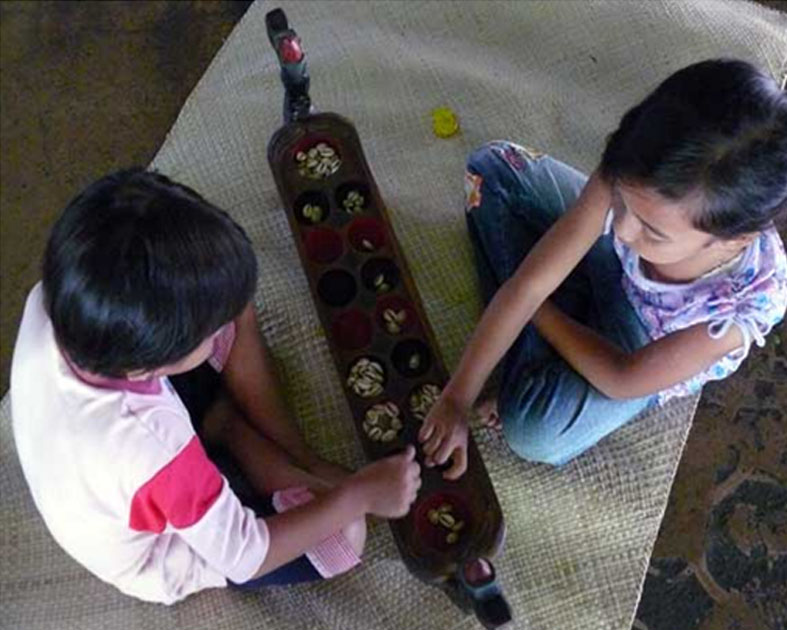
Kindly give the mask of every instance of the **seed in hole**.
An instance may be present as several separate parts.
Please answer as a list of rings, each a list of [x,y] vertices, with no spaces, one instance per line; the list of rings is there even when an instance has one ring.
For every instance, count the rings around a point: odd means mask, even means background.
[[[347,380],[347,384],[354,393],[360,397],[365,398],[371,398],[379,395],[383,393],[385,378],[383,366],[378,362],[365,357],[361,357],[352,366]]]
[[[370,253],[380,249],[386,244],[386,230],[384,225],[379,219],[368,216],[360,216],[353,219],[347,231],[347,236],[353,248],[364,253]],[[375,273],[379,273],[379,268]],[[338,193],[341,198],[341,193]]]
[[[323,193],[316,190],[307,190],[302,193],[295,199],[293,209],[297,219],[300,223],[311,226],[325,221],[329,214],[329,201],[327,196]]]
[[[403,309],[396,310],[388,308],[383,311],[383,319],[386,330],[391,334],[399,334],[407,318],[407,312]]]
[[[304,204],[302,211],[303,216],[308,219],[313,223],[318,223],[322,220],[323,216],[323,211],[321,207],[317,205],[309,204]]]
[[[379,294],[385,293],[390,291],[399,283],[400,277],[400,271],[392,260],[385,258],[372,258],[362,265],[361,272],[361,276],[364,286],[369,290]]]
[[[362,212],[365,204],[365,198],[356,190],[350,190],[342,202],[343,207],[349,214],[358,214]]]
[[[296,154],[295,158],[298,165],[298,170],[301,175],[313,179],[322,179],[330,176],[337,172],[340,166],[341,162],[336,152],[331,146],[324,142],[320,142],[306,152],[300,151]]]
[[[439,520],[440,524],[447,528],[453,528],[455,521],[454,517],[448,512],[445,512],[439,515]]]
[[[440,396],[442,390],[436,385],[428,383],[417,388],[411,395],[409,399],[410,410],[414,417],[422,421],[426,418],[433,405],[436,403]]]
[[[402,427],[399,408],[392,402],[389,401],[384,403],[378,403],[367,410],[362,426],[366,434],[372,441],[387,442],[393,441],[397,436]]]
[[[460,536],[459,532],[464,528],[464,521],[458,520],[453,516],[453,508],[448,502],[440,505],[437,509],[430,509],[427,515],[427,520],[433,525],[448,530],[445,540],[447,544],[454,544],[458,541]]]
[[[429,349],[423,341],[416,339],[409,339],[400,342],[395,345],[391,353],[391,359],[394,366],[399,373],[406,377],[411,378],[419,376],[427,372],[430,368],[432,360]]]
[[[387,442],[391,441],[396,438],[397,432],[395,429],[389,429],[388,431],[384,432],[381,438],[382,442]]]

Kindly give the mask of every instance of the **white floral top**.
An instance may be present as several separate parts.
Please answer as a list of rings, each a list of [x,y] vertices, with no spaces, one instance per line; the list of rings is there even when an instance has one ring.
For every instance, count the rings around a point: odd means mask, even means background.
[[[683,284],[666,284],[649,279],[643,274],[639,257],[635,252],[614,237],[614,245],[624,271],[622,282],[626,295],[654,340],[699,323],[708,322],[708,335],[714,338],[722,338],[733,324],[740,328],[744,341],[743,346],[727,355],[706,370],[658,394],[661,404],[672,398],[698,392],[706,381],[724,379],[737,369],[749,352],[752,342],[761,347],[765,345],[765,336],[784,318],[787,307],[787,259],[782,241],[775,228],[769,228],[760,233],[736,260],[693,281]]]

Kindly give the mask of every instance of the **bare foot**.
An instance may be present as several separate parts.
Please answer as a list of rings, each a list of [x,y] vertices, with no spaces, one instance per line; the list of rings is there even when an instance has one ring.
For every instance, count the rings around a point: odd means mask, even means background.
[[[494,572],[490,564],[485,560],[481,558],[477,558],[466,563],[464,567],[464,576],[467,583],[473,586],[481,585],[485,583],[494,576]]]
[[[498,431],[502,430],[502,421],[499,415],[497,405],[497,400],[494,396],[479,403],[475,408],[480,426],[486,427]]]

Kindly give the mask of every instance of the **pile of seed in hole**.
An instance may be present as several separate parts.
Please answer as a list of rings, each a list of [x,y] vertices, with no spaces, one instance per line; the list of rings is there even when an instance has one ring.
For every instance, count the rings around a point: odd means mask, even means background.
[[[357,395],[363,398],[369,398],[380,395],[383,391],[384,387],[384,371],[381,364],[365,357],[361,357],[351,367],[347,382],[348,387]]]
[[[363,210],[365,203],[365,198],[356,190],[350,190],[342,202],[343,208],[350,214],[360,214]]]
[[[407,313],[405,309],[395,310],[390,308],[386,308],[383,313],[384,326],[388,333],[393,334],[399,334],[407,318]]]
[[[402,422],[400,418],[400,410],[394,403],[390,402],[380,403],[373,406],[366,412],[363,427],[364,431],[370,440],[380,442],[389,442],[395,439],[402,428]]]
[[[455,544],[459,539],[459,532],[464,528],[464,521],[456,519],[452,513],[453,509],[450,504],[445,503],[440,505],[437,509],[431,509],[427,514],[427,518],[431,524],[445,528],[448,532],[445,541],[449,544]]]
[[[312,223],[316,224],[320,222],[323,218],[323,211],[322,207],[316,204],[307,204],[309,203],[303,205],[302,211],[302,215]]]
[[[295,156],[300,175],[313,179],[324,179],[336,173],[340,167],[341,161],[335,150],[326,143],[321,142],[307,151],[299,151]]]
[[[440,397],[441,389],[436,385],[428,383],[419,387],[411,394],[409,399],[410,409],[414,417],[422,421],[425,420],[430,410]]]
[[[410,356],[407,361],[407,366],[409,369],[414,371],[420,369],[422,358],[419,352],[413,352]]]
[[[384,293],[390,291],[392,287],[391,286],[382,272],[374,278],[373,283],[374,288],[377,293]]]

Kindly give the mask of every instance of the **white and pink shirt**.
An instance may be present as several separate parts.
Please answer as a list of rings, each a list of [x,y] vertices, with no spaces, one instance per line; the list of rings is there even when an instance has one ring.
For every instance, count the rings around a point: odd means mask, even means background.
[[[194,430],[187,410],[166,378],[142,382],[98,378],[79,371],[65,358],[55,341],[52,324],[44,307],[40,282],[28,297],[14,353],[11,377],[11,400],[14,437],[22,468],[36,505],[52,535],[67,553],[97,576],[129,595],[150,601],[170,604],[202,589],[246,582],[257,572],[268,552],[269,534],[264,520],[242,505],[214,464],[209,460]],[[330,578],[355,566],[360,560],[346,538],[339,531],[304,553],[322,577]],[[230,353],[235,335],[235,323],[228,323],[216,337],[209,363],[220,372]],[[273,507],[280,513],[310,501],[314,496],[305,488],[290,488],[273,494]]]
[[[36,505],[54,538],[65,551],[94,574],[128,594],[149,601],[171,603],[204,588],[225,586],[228,579],[242,583],[256,574],[268,551],[269,536],[265,522],[243,507],[213,463],[208,459],[189,419],[188,413],[166,378],[140,382],[87,378],[66,361],[55,341],[52,325],[43,305],[43,290],[39,283],[28,297],[15,349],[11,377],[11,398],[14,438],[23,470]],[[220,370],[232,344],[235,324],[228,324],[217,338],[211,363]]]

